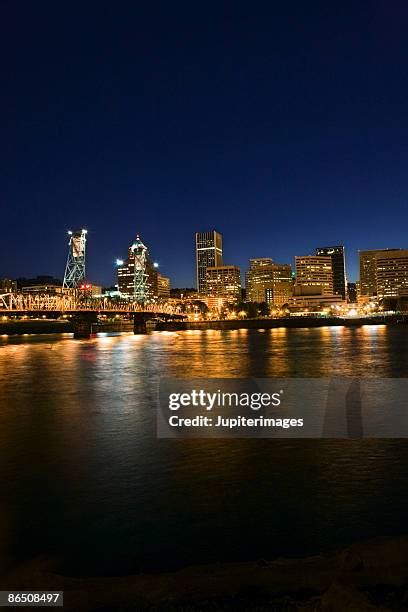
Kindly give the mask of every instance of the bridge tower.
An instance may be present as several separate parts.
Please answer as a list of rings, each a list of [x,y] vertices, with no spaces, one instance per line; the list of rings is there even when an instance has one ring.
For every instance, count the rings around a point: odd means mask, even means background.
[[[63,288],[77,288],[80,282],[82,282],[85,278],[85,267],[86,245],[86,240],[87,230],[83,229],[75,232],[69,231],[68,233],[70,237],[68,254],[63,283]]]
[[[147,268],[147,259],[148,257],[147,248],[141,240],[138,234],[135,241],[130,248],[131,253],[134,258],[134,300],[139,303],[144,303],[147,296],[148,275]]]

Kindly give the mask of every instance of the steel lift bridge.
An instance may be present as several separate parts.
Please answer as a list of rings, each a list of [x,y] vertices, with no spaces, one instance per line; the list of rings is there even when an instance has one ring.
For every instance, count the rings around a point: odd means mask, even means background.
[[[84,281],[86,272],[86,240],[87,230],[83,229],[75,232],[69,231],[68,233],[70,237],[69,244],[68,254],[64,277],[63,284],[64,289],[76,289],[80,283]]]

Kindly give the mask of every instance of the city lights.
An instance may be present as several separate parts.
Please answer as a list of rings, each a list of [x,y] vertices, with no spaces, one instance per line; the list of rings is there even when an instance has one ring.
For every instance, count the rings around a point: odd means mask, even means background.
[[[76,299],[86,300],[88,309],[100,312],[101,305],[108,310],[120,301],[128,312],[136,307],[162,311],[168,310],[193,322],[222,320],[269,319],[296,317],[334,319],[370,319],[374,324],[379,316],[384,319],[404,314],[404,297],[408,295],[408,250],[398,249],[359,252],[361,275],[365,282],[347,283],[345,272],[344,246],[324,247],[315,250],[315,255],[295,256],[295,272],[290,263],[277,263],[270,257],[250,259],[243,286],[240,267],[223,263],[222,235],[218,232],[196,233],[196,248],[197,281],[202,291],[182,289],[175,296],[170,293],[170,279],[159,272],[160,264],[151,257],[149,249],[138,235],[128,248],[128,257],[114,259],[117,270],[116,284],[104,290],[101,286],[90,284],[85,274],[87,229],[69,231],[68,255],[63,286],[45,284],[40,287],[28,287],[18,290],[16,280],[2,279],[4,292],[0,294],[0,308],[7,312],[20,305],[19,318],[27,316],[25,312],[43,310],[65,310],[66,306],[56,306],[71,297],[73,310]],[[384,288],[375,281],[381,278],[385,277]],[[353,286],[349,294],[349,285]]]

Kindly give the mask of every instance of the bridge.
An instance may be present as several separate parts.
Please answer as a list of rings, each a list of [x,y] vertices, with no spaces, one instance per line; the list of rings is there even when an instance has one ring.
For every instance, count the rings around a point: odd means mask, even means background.
[[[45,294],[7,293],[0,294],[0,316],[41,316],[58,317],[63,316],[71,318],[74,330],[74,337],[89,337],[92,332],[92,323],[96,322],[98,315],[121,315],[133,318],[135,333],[146,333],[148,327],[147,323],[151,320],[160,320],[165,321],[173,319],[179,320],[187,318],[180,311],[180,306],[163,301],[154,303],[142,304],[137,302],[105,297],[86,297],[73,290],[65,293],[53,295]]]

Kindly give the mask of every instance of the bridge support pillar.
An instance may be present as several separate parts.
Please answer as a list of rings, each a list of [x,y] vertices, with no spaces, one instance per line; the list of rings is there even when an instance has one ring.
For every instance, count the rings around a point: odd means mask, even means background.
[[[135,314],[134,317],[133,324],[133,328],[134,334],[146,334],[148,333],[147,322],[145,318],[139,315]]]
[[[72,325],[74,334],[74,338],[79,339],[87,339],[91,337],[92,331],[92,325],[96,320],[97,318],[95,313],[82,313],[84,314],[74,316],[72,320]]]

